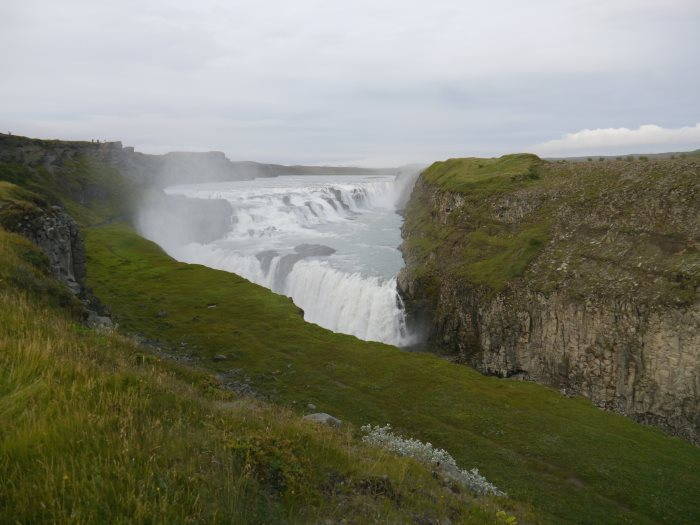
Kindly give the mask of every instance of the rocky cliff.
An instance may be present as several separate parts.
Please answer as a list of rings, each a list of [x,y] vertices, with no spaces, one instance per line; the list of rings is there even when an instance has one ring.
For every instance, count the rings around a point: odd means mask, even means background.
[[[0,133],[0,163],[18,164],[52,171],[71,162],[89,158],[105,163],[115,168],[128,179],[149,186],[164,187],[177,184],[245,180],[261,177],[271,177],[283,175],[356,175],[382,173],[395,174],[397,169],[377,169],[330,166],[291,166],[244,161],[231,161],[221,151],[199,152],[171,152],[160,155],[137,153],[133,147],[126,147],[120,142],[69,141],[34,139]]]
[[[74,295],[83,295],[85,291],[85,252],[83,240],[76,223],[60,206],[51,206],[44,209],[36,208],[30,211],[26,210],[11,224],[0,222],[9,231],[22,235],[36,244],[47,256],[52,273],[71,290]],[[0,200],[0,206],[7,206]]]
[[[700,370],[700,308],[698,303],[700,219],[700,158],[609,160],[602,162],[545,162],[532,155],[515,155],[494,159],[454,159],[432,165],[421,175],[406,209],[402,249],[407,266],[399,276],[399,287],[415,324],[431,344],[487,374],[532,380],[551,385],[569,394],[585,396],[599,406],[660,427],[692,441],[698,442]]]
[[[121,142],[99,142],[44,140],[0,134],[0,163],[12,163],[53,171],[68,163],[88,158],[103,162],[116,169],[129,180],[136,181],[144,185],[165,187],[172,184],[217,181],[244,180],[260,176],[271,176],[275,173],[264,165],[247,162],[232,162],[221,152],[173,152],[162,155],[153,155],[136,152],[133,147],[124,147]]]

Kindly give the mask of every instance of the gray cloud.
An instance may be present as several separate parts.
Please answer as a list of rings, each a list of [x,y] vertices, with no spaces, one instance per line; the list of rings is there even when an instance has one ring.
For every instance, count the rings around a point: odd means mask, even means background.
[[[563,0],[467,2],[463,0],[356,2],[318,0],[280,1],[125,1],[117,2],[26,0],[5,0],[0,7],[0,126],[17,133],[47,137],[119,139],[143,151],[160,152],[174,149],[223,150],[232,158],[294,163],[313,162],[383,165],[473,154],[489,155],[527,149],[581,129],[634,128],[650,123],[666,128],[693,126],[700,118],[700,60],[697,53],[700,6],[695,0]]]

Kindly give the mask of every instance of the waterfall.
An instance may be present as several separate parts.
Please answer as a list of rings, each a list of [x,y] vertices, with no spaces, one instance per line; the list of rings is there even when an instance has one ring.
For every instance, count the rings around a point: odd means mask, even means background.
[[[224,199],[232,205],[230,232],[224,237],[208,244],[191,243],[171,244],[165,248],[176,259],[236,273],[275,292],[287,295],[302,309],[306,320],[334,331],[354,335],[358,338],[403,346],[411,343],[412,339],[407,329],[401,300],[397,292],[395,276],[402,263],[398,251],[400,219],[394,211],[402,187],[391,176],[295,176],[232,182],[175,186],[166,189],[166,193],[200,199]],[[156,229],[141,223],[142,234],[158,242]]]

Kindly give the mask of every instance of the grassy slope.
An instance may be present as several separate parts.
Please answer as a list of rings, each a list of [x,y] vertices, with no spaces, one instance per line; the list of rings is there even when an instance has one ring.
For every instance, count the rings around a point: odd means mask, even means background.
[[[462,206],[449,211],[449,221],[445,223],[435,221],[433,204],[413,197],[407,208],[402,249],[415,277],[419,278],[425,291],[437,289],[445,264],[458,276],[496,291],[503,289],[509,280],[520,275],[548,238],[549,219],[540,216],[514,229],[490,218],[491,208],[489,200],[493,196],[536,185],[540,177],[539,173],[542,161],[532,154],[513,154],[494,159],[474,158],[460,158],[434,163],[422,173],[421,184],[460,195],[464,202]]]
[[[698,491],[698,449],[610,414],[600,412],[581,400],[568,400],[541,386],[495,380],[425,355],[407,354],[383,345],[362,342],[302,323],[292,303],[230,274],[177,263],[123,226],[93,229],[89,236],[91,281],[99,293],[120,317],[125,328],[156,338],[201,356],[200,368],[222,371],[243,366],[256,388],[284,404],[315,402],[319,408],[354,422],[392,422],[396,427],[449,449],[464,466],[476,466],[517,499],[534,504],[537,518],[552,522],[692,522],[697,518],[691,495]],[[115,511],[126,517],[162,515],[176,521],[188,516],[208,520],[239,515],[251,521],[285,517],[307,520],[293,499],[279,499],[279,482],[260,474],[283,471],[295,476],[285,465],[299,464],[297,452],[280,458],[269,450],[280,448],[276,440],[297,431],[294,444],[325,441],[286,411],[238,402],[253,430],[234,417],[224,433],[207,430],[188,447],[190,436],[202,433],[198,423],[233,408],[229,400],[202,375],[156,361],[128,342],[87,332],[54,315],[13,295],[5,295],[2,322],[3,379],[0,412],[13,415],[13,425],[1,428],[0,446],[22,442],[33,452],[25,457],[0,448],[4,476],[0,500],[14,517],[78,516],[88,521]],[[361,459],[376,457],[347,440],[334,441],[332,458],[345,455],[345,463],[332,460],[315,445],[306,450],[308,461],[323,463],[307,485],[329,503],[310,509],[311,515],[381,515],[405,522],[408,515],[436,515],[449,507],[421,468],[404,476],[409,468],[382,456],[371,470]],[[125,214],[121,197],[125,190],[111,168],[84,159],[56,171],[1,165],[0,178],[36,191],[49,200],[62,202],[84,225],[104,223]],[[41,271],[25,265],[42,265],[40,254],[14,235],[0,245],[0,255],[13,254],[0,262],[0,284],[27,288],[54,305],[68,300]],[[254,475],[230,484],[229,471],[212,471],[205,455],[218,448],[222,434],[245,436],[243,451],[262,450],[252,454]],[[87,412],[91,423],[111,416],[116,406],[145,418],[142,426],[123,425],[83,432],[79,441],[63,430],[63,421],[78,421]],[[402,501],[416,503],[402,515],[389,498],[375,499],[362,491],[368,477],[385,472],[404,495],[422,484],[423,491]],[[339,471],[353,481],[351,490],[337,498],[327,491],[328,472]],[[109,381],[113,374],[139,377],[140,391],[116,395]],[[31,334],[45,334],[49,326],[54,337],[40,359],[19,349],[32,347]],[[109,500],[96,484],[69,483],[64,475],[69,471],[98,473],[97,483],[108,486]],[[139,410],[140,393],[168,384],[166,397]],[[488,521],[498,507],[480,500],[486,511],[471,505],[469,521]],[[47,377],[87,367],[82,381],[52,382]],[[119,454],[107,466],[100,459],[104,451],[118,450],[124,440],[133,455]],[[68,395],[71,402],[43,407],[40,400]],[[175,433],[162,433],[163,422],[186,421]],[[206,359],[217,352],[229,355],[231,360],[215,364]],[[30,203],[34,198],[6,187],[4,192]],[[215,494],[214,502],[205,508],[196,494]],[[259,444],[260,424],[273,441]],[[171,484],[189,472],[197,472],[188,483]],[[104,397],[118,402],[78,403]],[[232,461],[229,448],[217,461]],[[159,469],[145,467],[158,459]],[[250,464],[237,456],[238,467]],[[519,504],[513,513],[527,514]],[[528,176],[513,182],[529,184]],[[358,466],[359,471],[345,468],[348,463]],[[54,436],[50,446],[40,440]],[[154,314],[167,309],[165,319]],[[166,486],[169,498],[159,496]],[[109,475],[118,466],[120,475]]]
[[[107,223],[129,214],[124,197],[135,189],[126,186],[113,169],[93,159],[80,158],[53,169],[0,163],[0,420],[0,522],[29,522],[44,521],[77,523],[112,522],[305,522],[354,516],[353,522],[403,522],[449,518],[456,523],[495,523],[497,511],[513,503],[452,493],[417,464],[361,446],[350,425],[340,432],[302,422],[297,415],[283,408],[240,398],[225,390],[208,374],[165,362],[118,334],[99,334],[74,322],[82,317],[82,305],[51,277],[47,258],[30,242],[4,229],[53,204],[63,204],[83,226]]]
[[[24,165],[12,163],[0,163],[0,204],[9,201],[26,206],[26,201],[38,201],[41,206],[49,204],[61,204],[76,221],[84,225],[95,224],[130,215],[131,211],[128,207],[131,195],[139,190],[124,181],[117,169],[94,158],[86,157],[78,157],[57,168],[49,170],[42,166],[31,168]]]
[[[431,355],[407,353],[385,345],[361,341],[304,323],[295,306],[287,300],[232,274],[175,261],[122,224],[90,229],[88,233],[89,279],[94,290],[111,308],[124,328],[200,356],[199,367],[220,372],[243,367],[253,386],[284,406],[304,406],[311,401],[320,409],[356,424],[388,422],[405,433],[433,442],[451,452],[462,466],[476,467],[518,501],[533,505],[537,517],[548,522],[608,523],[664,521],[670,523],[691,523],[698,520],[696,496],[700,488],[700,452],[691,445],[615,415],[598,410],[582,399],[568,399],[541,385],[487,378],[464,366],[456,366]],[[229,360],[215,363],[209,359],[216,354],[227,354]],[[156,315],[164,309],[166,317]]]
[[[303,422],[292,411],[240,398],[218,387],[210,375],[162,361],[119,334],[95,332],[75,323],[53,300],[61,295],[47,272],[40,252],[25,240],[0,228],[0,467],[0,523],[186,523],[234,523],[309,522],[355,516],[358,523],[381,521],[396,523],[449,517],[455,523],[495,523],[497,510],[506,503],[450,492],[431,476],[429,471],[413,462],[389,456],[360,444],[349,427],[338,431]]]
[[[422,191],[407,206],[402,249],[412,275],[423,283],[423,290],[435,290],[444,279],[454,279],[480,286],[493,293],[501,291],[512,281],[526,274],[528,286],[547,292],[560,287],[573,297],[606,296],[627,297],[631,294],[639,300],[676,305],[693,303],[700,280],[700,253],[697,247],[697,208],[700,204],[699,178],[700,166],[692,153],[683,158],[643,161],[545,162],[533,155],[517,154],[493,159],[465,158],[433,163],[421,176]],[[456,196],[462,201],[436,218],[435,213],[440,197],[448,195]]]
[[[530,154],[512,154],[493,159],[481,158],[457,158],[433,163],[421,176],[430,183],[439,185],[449,191],[472,194],[476,193],[480,196],[486,196],[498,191],[508,190],[519,186],[524,182],[538,179],[536,169],[541,160],[537,156]]]

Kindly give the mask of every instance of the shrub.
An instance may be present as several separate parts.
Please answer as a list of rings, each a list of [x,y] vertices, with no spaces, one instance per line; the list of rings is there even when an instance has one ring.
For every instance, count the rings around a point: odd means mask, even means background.
[[[410,457],[428,466],[434,467],[447,480],[457,482],[478,495],[484,495],[505,496],[506,494],[483,477],[476,468],[468,471],[459,468],[452,456],[444,450],[435,448],[431,443],[424,443],[416,439],[406,438],[391,432],[391,427],[388,423],[385,427],[366,425],[360,428],[366,435],[362,438],[363,442],[385,449],[395,454]]]

